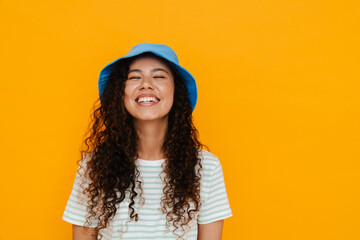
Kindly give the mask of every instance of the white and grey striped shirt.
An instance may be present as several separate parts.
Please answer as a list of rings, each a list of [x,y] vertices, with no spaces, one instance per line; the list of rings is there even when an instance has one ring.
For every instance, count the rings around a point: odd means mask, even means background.
[[[154,240],[171,239],[177,239],[177,236],[172,233],[173,227],[171,223],[169,232],[166,227],[166,221],[165,214],[160,211],[160,202],[163,195],[163,189],[164,185],[163,181],[162,166],[165,160],[147,160],[137,159],[136,164],[141,176],[144,203],[139,205],[139,196],[135,198],[135,212],[138,213],[138,221],[130,221],[128,204],[130,203],[128,191],[124,200],[118,207],[116,214],[110,223],[110,226],[105,229],[100,230],[103,236],[103,240],[120,239],[128,240],[133,239],[150,239]],[[221,163],[217,157],[211,153],[205,150],[200,150],[200,156],[202,160],[201,181],[201,197],[202,205],[194,220],[189,223],[190,228],[183,237],[184,240],[197,240],[197,224],[204,224],[227,218],[233,215],[229,203],[226,191]],[[87,214],[86,207],[86,198],[81,192],[80,184],[81,182],[79,174],[77,173],[72,190],[63,215],[63,220],[76,225],[84,226]],[[91,227],[97,227],[97,219],[93,218]],[[178,229],[177,233],[181,235],[182,231]]]

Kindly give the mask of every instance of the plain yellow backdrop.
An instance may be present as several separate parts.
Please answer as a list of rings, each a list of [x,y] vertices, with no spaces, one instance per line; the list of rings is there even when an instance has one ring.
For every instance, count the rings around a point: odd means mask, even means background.
[[[360,60],[360,1],[279,1],[251,0],[151,1],[81,0],[22,1],[0,0],[1,38],[1,134],[0,211],[0,240],[25,239],[71,239],[71,225],[61,219],[74,180],[79,150],[89,119],[92,105],[98,97],[97,82],[99,72],[107,63],[127,53],[133,45],[143,42],[167,44],[177,52],[181,64],[189,70],[197,80],[199,96],[194,116],[201,139],[221,161],[233,216],[225,220],[223,240],[353,240],[360,239],[359,177],[360,143]]]

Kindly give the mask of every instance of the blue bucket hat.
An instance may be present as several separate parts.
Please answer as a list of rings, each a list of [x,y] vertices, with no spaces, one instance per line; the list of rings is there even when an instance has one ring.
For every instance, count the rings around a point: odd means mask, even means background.
[[[179,75],[185,84],[188,92],[188,96],[192,109],[194,110],[197,100],[197,87],[196,82],[193,76],[183,67],[179,63],[176,53],[169,47],[163,44],[140,43],[142,44],[135,45],[126,55],[115,60],[104,67],[101,71],[99,76],[99,80],[98,84],[99,90],[100,102],[106,84],[114,67],[114,63],[120,60],[138,55],[146,52],[150,52],[168,61],[177,71]]]

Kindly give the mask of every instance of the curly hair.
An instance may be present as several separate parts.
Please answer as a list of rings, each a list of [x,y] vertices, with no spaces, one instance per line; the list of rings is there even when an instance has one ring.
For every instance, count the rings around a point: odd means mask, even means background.
[[[138,154],[137,148],[139,140],[133,124],[133,118],[126,109],[124,103],[124,97],[125,83],[131,62],[139,56],[121,60],[116,63],[104,90],[99,107],[95,105],[84,143],[85,149],[81,150],[81,159],[76,162],[81,166],[85,155],[91,152],[91,158],[86,162],[84,175],[88,178],[88,185],[82,192],[88,196],[87,207],[88,215],[86,221],[86,226],[90,226],[92,217],[98,220],[97,230],[106,228],[116,213],[118,204],[123,201],[126,196],[126,192],[129,192],[130,203],[128,207],[130,219],[137,221],[139,216],[134,207],[136,196],[142,197],[142,183],[139,179],[140,174],[135,164]],[[165,164],[163,168],[165,186],[163,190],[163,196],[160,203],[163,213],[166,213],[167,229],[171,224],[174,226],[173,233],[181,239],[189,222],[194,219],[201,206],[200,190],[201,168],[201,160],[199,156],[199,149],[208,147],[199,142],[198,132],[193,123],[192,116],[192,108],[189,101],[186,87],[176,70],[169,62],[163,59],[173,72],[175,89],[173,105],[168,115],[168,126],[162,149],[165,156]],[[184,232],[180,235],[174,232],[179,228]],[[144,53],[140,55],[150,55],[157,57],[150,53]],[[140,188],[140,192],[135,190]]]

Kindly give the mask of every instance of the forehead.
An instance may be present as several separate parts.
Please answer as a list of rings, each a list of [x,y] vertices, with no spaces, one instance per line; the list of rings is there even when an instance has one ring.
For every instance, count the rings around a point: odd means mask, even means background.
[[[143,67],[158,67],[160,66],[169,70],[171,69],[168,62],[165,60],[159,57],[151,55],[140,55],[134,59],[129,65],[130,69],[134,68]]]

